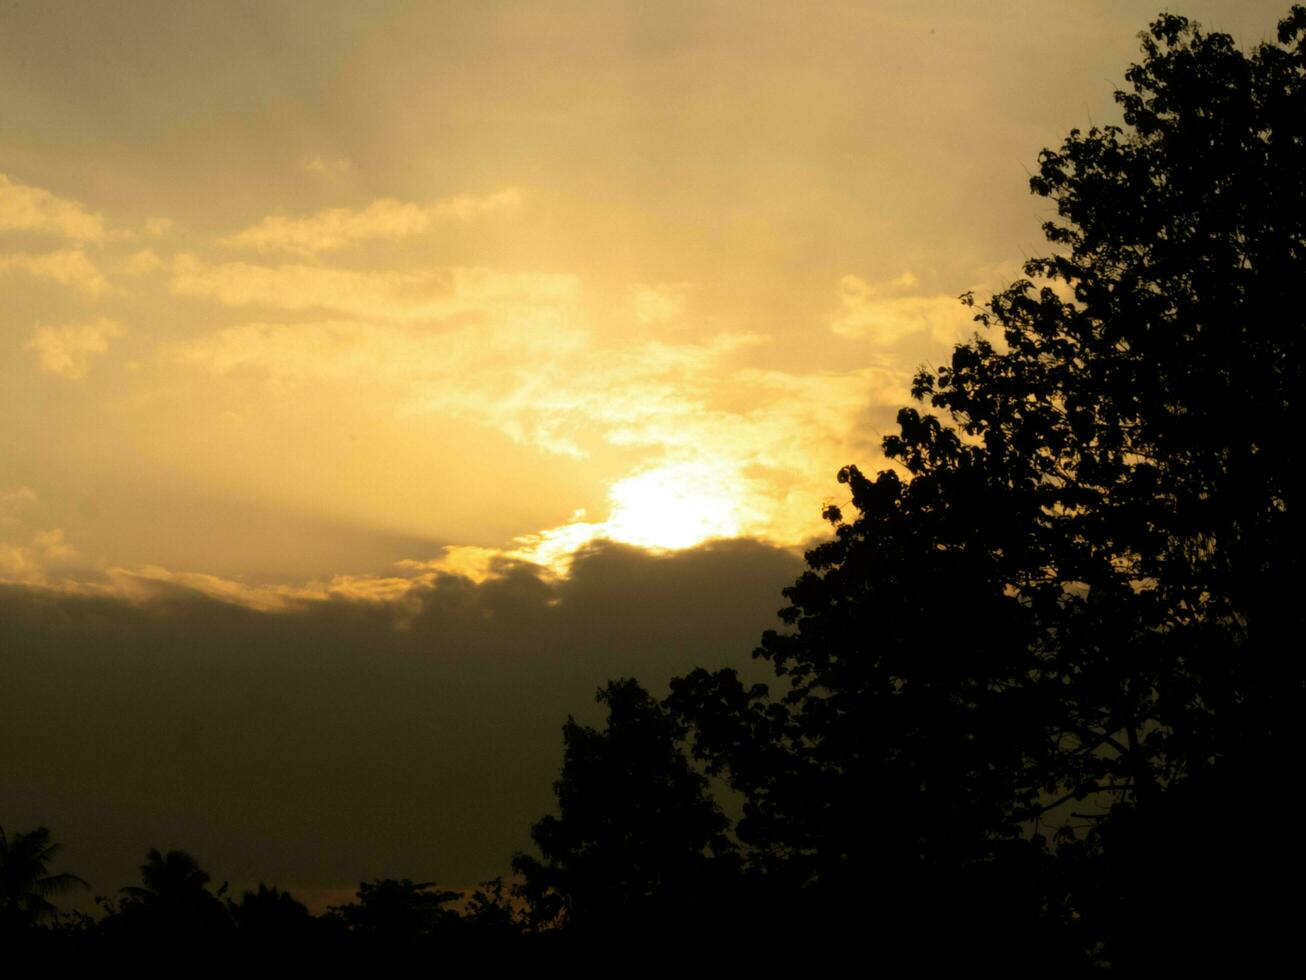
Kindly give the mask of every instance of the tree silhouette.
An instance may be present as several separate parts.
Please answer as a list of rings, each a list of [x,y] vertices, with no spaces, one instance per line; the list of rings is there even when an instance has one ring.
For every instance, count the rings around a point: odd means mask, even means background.
[[[49,867],[63,847],[53,842],[49,828],[39,827],[31,831],[10,836],[0,827],[0,926],[25,926],[54,915],[58,910],[48,899],[78,886],[89,887],[81,878],[69,873],[50,873]]]
[[[707,793],[707,780],[692,768],[679,743],[683,728],[633,679],[611,682],[597,693],[597,700],[607,708],[607,724],[602,732],[569,719],[564,727],[564,762],[559,780],[554,785],[560,814],[540,819],[531,833],[543,859],[518,854],[513,869],[525,879],[524,891],[538,920],[555,920],[593,937],[639,923],[646,926],[666,918],[690,919],[731,865],[734,848],[725,833],[729,823]]]
[[[292,941],[305,932],[312,920],[307,908],[288,892],[260,883],[257,891],[245,891],[239,902],[228,901],[228,908],[233,921],[248,942]]]
[[[202,869],[194,856],[184,851],[174,849],[165,853],[151,848],[140,868],[142,885],[121,888],[125,901],[120,911],[129,928],[161,931],[177,939],[195,933],[223,929],[231,924],[221,900],[207,888],[211,876]]]
[[[356,941],[397,952],[416,950],[429,946],[458,919],[457,913],[446,906],[460,897],[458,892],[435,889],[433,882],[414,882],[408,879],[384,879],[379,881],[360,883],[355,902],[344,906],[333,906],[330,910],[333,917],[346,928]]]
[[[1212,763],[1248,738],[1267,740],[1293,729],[1302,691],[1301,662],[1282,655],[1281,638],[1300,631],[1301,535],[1296,471],[1301,417],[1303,319],[1294,295],[1302,268],[1306,119],[1303,115],[1306,11],[1297,6],[1279,28],[1279,42],[1244,56],[1226,35],[1206,35],[1181,17],[1162,16],[1143,37],[1146,59],[1127,73],[1133,91],[1118,94],[1130,133],[1112,127],[1071,135],[1059,151],[1046,151],[1031,187],[1057,204],[1058,220],[1044,226],[1057,252],[1027,264],[1026,273],[1050,280],[1041,291],[1023,280],[996,297],[978,319],[1003,330],[1003,350],[981,339],[956,349],[950,366],[918,377],[915,390],[982,448],[984,466],[1008,497],[1027,497],[1029,547],[1004,559],[1006,584],[1034,608],[1041,628],[1043,673],[1064,691],[1059,744],[1078,738],[1080,751],[1054,753],[1061,785],[1126,786],[1133,802]],[[885,448],[908,466],[937,457],[939,440],[919,437],[916,417]]]
[[[501,946],[519,938],[521,930],[521,909],[514,906],[511,888],[500,877],[483,883],[469,896],[463,919],[466,929],[478,939]]]
[[[852,518],[831,507],[835,538],[808,553],[809,570],[786,592],[785,630],[766,633],[757,654],[774,665],[780,684],[745,689],[732,672],[697,672],[673,684],[672,708],[693,726],[696,754],[748,797],[738,832],[755,864],[785,870],[810,893],[888,920],[896,910],[919,922],[941,907],[948,955],[975,968],[1031,930],[1045,942],[1076,942],[1105,962],[1136,969],[1155,949],[1211,949],[1195,925],[1242,922],[1220,888],[1246,886],[1229,855],[1232,810],[1191,810],[1196,789],[1245,793],[1249,765],[1271,782],[1298,764],[1306,690],[1302,659],[1285,651],[1285,639],[1302,635],[1303,537],[1299,496],[1303,323],[1298,294],[1306,257],[1306,9],[1294,6],[1273,43],[1243,54],[1229,37],[1163,14],[1142,37],[1144,59],[1125,74],[1131,89],[1117,93],[1126,124],[1071,132],[1059,150],[1044,151],[1030,188],[1057,206],[1045,230],[1053,251],[1026,264],[1026,276],[976,310],[988,333],[956,347],[949,364],[917,374],[912,395],[928,407],[903,409],[883,451],[898,467],[868,479],[854,466],[839,473],[851,492]],[[1144,915],[1164,896],[1170,933]],[[869,879],[889,883],[878,903],[858,887]],[[1058,939],[1038,931],[1059,920]]]

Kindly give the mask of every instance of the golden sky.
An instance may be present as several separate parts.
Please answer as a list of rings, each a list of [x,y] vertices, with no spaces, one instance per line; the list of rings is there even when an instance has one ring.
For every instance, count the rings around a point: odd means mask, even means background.
[[[647,549],[683,549],[734,537],[785,549],[822,534],[821,505],[839,497],[834,475],[847,462],[872,470],[916,368],[939,363],[972,326],[956,296],[998,288],[1045,247],[1039,227],[1050,209],[1026,191],[1039,151],[1075,128],[1117,120],[1111,97],[1156,6],[1127,0],[943,2],[399,2],[138,0],[98,3],[39,0],[0,7],[0,582],[41,594],[138,601],[168,588],[285,615],[337,599],[386,605],[455,588],[449,570],[506,592],[474,593],[488,608],[515,585],[504,559],[539,562],[554,574],[521,579],[539,617],[568,591],[568,556],[596,538]],[[1249,44],[1270,36],[1287,2],[1202,0],[1174,7]],[[640,583],[653,569],[629,549],[614,552]],[[774,559],[775,588],[758,593],[767,611],[792,567]]]
[[[793,545],[820,531],[820,505],[835,495],[834,470],[851,461],[871,468],[913,371],[970,329],[956,295],[997,285],[1039,248],[1040,207],[1023,186],[1038,152],[1071,126],[1115,118],[1109,97],[1150,8],[1128,3],[1012,3],[173,3],[23,3],[0,16],[0,282],[7,300],[0,318],[0,578],[24,582],[101,581],[109,569],[200,574],[280,586],[393,571],[395,562],[445,560],[469,570],[499,549],[552,561],[592,536],[669,548],[737,535]],[[1203,4],[1200,16],[1255,40],[1271,26],[1277,4]]]

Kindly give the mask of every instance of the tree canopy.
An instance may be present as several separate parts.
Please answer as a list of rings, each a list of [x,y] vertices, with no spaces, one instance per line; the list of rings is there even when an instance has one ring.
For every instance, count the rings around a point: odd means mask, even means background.
[[[1051,251],[1026,263],[1024,277],[983,304],[966,295],[984,332],[955,348],[949,363],[920,372],[883,452],[896,466],[869,478],[853,465],[838,474],[851,493],[851,515],[829,508],[835,536],[808,553],[809,570],[785,592],[784,629],[766,633],[756,655],[773,664],[779,684],[745,689],[734,672],[697,672],[674,683],[671,704],[693,729],[695,754],[747,796],[739,833],[755,862],[792,868],[807,888],[848,899],[867,880],[891,882],[897,905],[916,892],[918,917],[942,893],[950,942],[1001,944],[1002,926],[982,915],[985,894],[1028,904],[1034,921],[1072,923],[1095,901],[1088,886],[1061,873],[1092,858],[1100,882],[1111,859],[1183,840],[1215,854],[1231,847],[1225,821],[1194,813],[1210,833],[1186,836],[1165,830],[1195,786],[1232,788],[1235,769],[1252,764],[1278,772],[1301,746],[1304,666],[1289,644],[1301,634],[1302,540],[1297,463],[1301,438],[1303,312],[1297,296],[1306,256],[1306,8],[1294,7],[1272,42],[1248,52],[1176,15],[1161,15],[1142,37],[1144,55],[1117,96],[1125,125],[1071,131],[1060,148],[1042,153],[1030,189],[1056,207],[1044,228]],[[1113,898],[1128,905],[1159,884],[1115,873]],[[1092,941],[1120,963],[1134,949],[1124,930]]]
[[[725,834],[729,823],[707,793],[707,780],[693,769],[680,746],[684,728],[635,680],[611,681],[596,697],[607,709],[607,723],[602,732],[569,719],[564,728],[564,764],[555,788],[560,812],[537,821],[531,833],[543,859],[521,854],[514,859],[514,870],[525,878],[524,890],[540,919],[560,921],[595,934],[634,920],[673,917],[683,922],[691,909],[710,895],[721,867],[733,857],[734,846]]]

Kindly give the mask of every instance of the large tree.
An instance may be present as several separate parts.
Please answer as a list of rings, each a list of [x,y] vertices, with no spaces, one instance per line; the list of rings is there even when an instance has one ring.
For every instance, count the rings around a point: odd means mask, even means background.
[[[785,630],[766,633],[757,655],[773,663],[780,683],[745,690],[734,674],[697,672],[676,683],[671,704],[693,725],[696,753],[747,796],[739,833],[758,863],[787,869],[816,894],[859,895],[858,884],[880,880],[897,896],[933,887],[914,907],[943,909],[949,942],[970,948],[1002,925],[980,914],[999,890],[1008,910],[1029,903],[1019,925],[1059,919],[1078,928],[1085,909],[1136,908],[1199,847],[1225,853],[1230,820],[1193,809],[1193,800],[1232,788],[1235,766],[1276,773],[1301,747],[1304,665],[1290,644],[1302,634],[1303,534],[1296,468],[1301,437],[1302,348],[1306,327],[1298,294],[1306,265],[1306,9],[1294,7],[1272,42],[1248,52],[1174,14],[1154,21],[1118,98],[1125,124],[1071,132],[1060,148],[1043,152],[1030,187],[1057,209],[1045,228],[1051,252],[1026,264],[1026,277],[975,309],[984,333],[955,348],[949,364],[919,373],[912,392],[924,407],[904,409],[884,451],[897,466],[870,479],[851,466],[839,474],[852,493],[850,517],[832,507],[834,539],[808,553],[809,569],[786,593]],[[1139,945],[1123,928],[1083,942],[1123,963]],[[1099,889],[1062,873],[1095,855]],[[1046,828],[1064,843],[1057,858],[1044,848]],[[1210,829],[1205,835],[1172,830],[1179,819]],[[1089,828],[1089,849],[1069,843]],[[1166,859],[1164,840],[1185,842]]]

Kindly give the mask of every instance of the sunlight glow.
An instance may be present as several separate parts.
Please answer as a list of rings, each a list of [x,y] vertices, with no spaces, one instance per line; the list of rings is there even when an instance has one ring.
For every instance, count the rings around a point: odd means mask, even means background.
[[[728,470],[705,463],[680,463],[664,465],[618,481],[610,488],[611,514],[605,526],[607,536],[614,540],[645,547],[674,549],[690,547],[710,539],[739,535],[741,522],[739,499]]]
[[[542,566],[559,575],[566,575],[577,553],[591,542],[607,540],[661,552],[689,548],[713,539],[734,537],[752,532],[761,524],[745,503],[750,488],[736,478],[733,468],[724,464],[699,462],[666,463],[617,481],[609,490],[610,515],[605,522],[585,521],[585,512],[579,509],[567,523],[514,539],[515,548],[501,549],[471,546],[445,546],[443,557],[429,562],[402,562],[407,568],[465,576],[481,582],[514,561]]]

